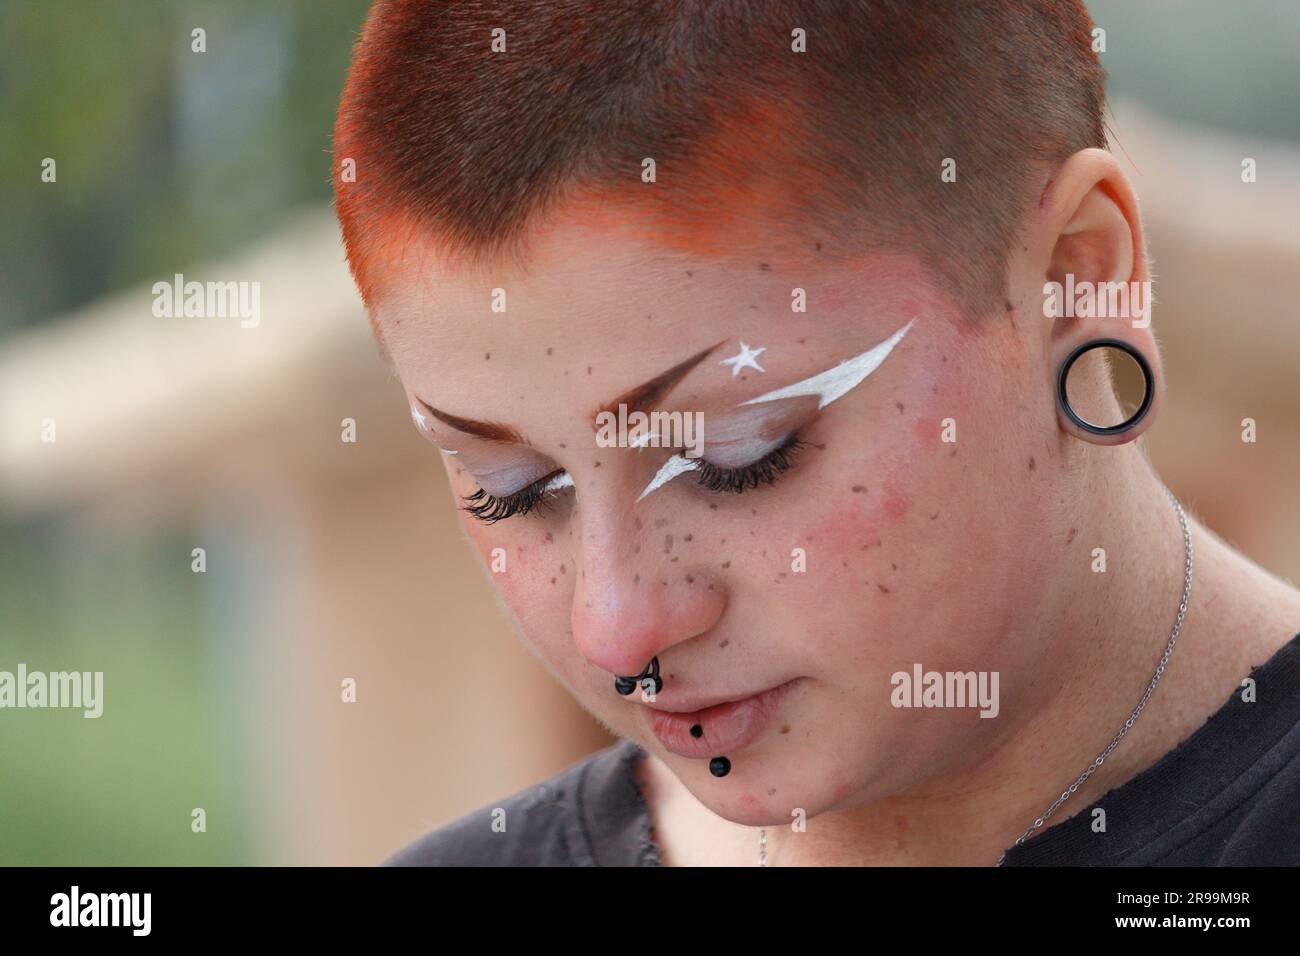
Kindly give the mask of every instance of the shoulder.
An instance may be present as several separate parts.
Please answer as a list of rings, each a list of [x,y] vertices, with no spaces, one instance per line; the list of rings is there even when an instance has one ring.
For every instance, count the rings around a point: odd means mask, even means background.
[[[632,779],[631,764],[641,752],[632,742],[625,740],[576,762],[552,778],[482,807],[426,834],[384,861],[384,866],[582,866],[605,865],[611,852],[606,828],[612,823],[636,830],[639,812],[644,810]],[[593,809],[598,811],[600,825],[593,825]]]

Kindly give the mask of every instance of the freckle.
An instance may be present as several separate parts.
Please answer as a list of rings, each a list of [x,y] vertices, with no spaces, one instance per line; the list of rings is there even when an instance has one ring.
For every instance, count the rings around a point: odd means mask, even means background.
[[[727,539],[724,537],[720,539],[720,544],[725,544]]]
[[[553,577],[550,580],[550,584],[555,585],[557,582],[557,578]]]
[[[882,584],[877,584],[878,589],[885,594],[889,594],[891,590]]]
[[[721,567],[724,569],[730,568],[731,562],[727,561],[723,563],[722,562]]]
[[[751,304],[748,308],[751,310],[757,310],[758,306]]]
[[[950,457],[956,456],[957,454],[957,450],[954,446],[954,448],[950,450]]]
[[[589,377],[592,373],[592,366],[587,366],[587,374]]]
[[[635,545],[634,548],[634,553],[640,553],[641,549],[641,545]]]
[[[882,545],[881,539],[877,538],[876,541],[876,546],[879,547]]]
[[[660,518],[655,521],[654,526],[656,530],[660,529],[666,526],[670,523],[668,519]]]
[[[780,734],[784,735],[789,733],[792,728],[788,725],[783,725],[780,731]]]
[[[788,575],[787,574],[786,572],[779,572],[779,576],[780,578],[784,578]]]
[[[553,348],[551,347],[547,347],[546,352],[548,356],[553,354]]]
[[[590,608],[592,607],[591,602],[587,601],[588,602],[584,602],[586,608]]]
[[[842,566],[847,568],[848,566],[847,562],[846,561],[842,561]]]
[[[774,795],[778,792],[776,788],[772,788],[767,791],[769,797],[770,796]]]
[[[730,639],[725,639],[718,645],[721,650],[725,648],[730,644]]]
[[[601,464],[598,460],[597,462],[594,462],[593,467],[594,468],[598,468],[602,465]]]
[[[671,552],[674,541],[673,535],[669,534],[664,537],[664,547],[665,553]]]
[[[1005,301],[1005,307],[1007,312],[1012,312],[1014,307],[1010,301]]]
[[[757,512],[755,508],[751,508],[751,515],[753,516],[757,516]]]
[[[764,549],[761,554],[762,557],[766,557],[766,550]]]
[[[710,584],[706,587],[708,591],[713,591],[715,590],[714,585]]]
[[[635,528],[640,531],[644,525],[639,517],[634,519]]]
[[[566,573],[566,566],[562,563],[559,568],[559,573],[562,575]]]
[[[560,443],[559,446],[561,448],[567,448],[567,445],[564,443]]]
[[[634,575],[634,584],[639,583],[640,577],[639,573],[638,573]]]
[[[945,363],[947,362],[947,358],[946,355],[942,355],[944,356],[941,356],[942,362]]]
[[[939,512],[935,512],[934,514],[930,516],[929,520],[936,520],[939,516]]]
[[[719,506],[715,503],[711,503],[709,506],[710,510],[717,510]]]
[[[851,489],[853,493],[862,493],[866,490],[864,486],[860,485],[854,485]]]
[[[668,586],[668,582],[669,581],[666,580],[662,581],[662,586],[666,587]]]
[[[670,563],[674,563],[678,561],[679,561],[679,556],[674,556],[670,559]]]
[[[905,409],[904,403],[899,402],[895,403],[897,409],[898,409],[899,413],[903,413]]]
[[[685,274],[689,277],[693,277],[693,272],[687,269]]]
[[[758,265],[759,270],[764,272],[771,271],[771,266],[767,263],[760,262]]]
[[[825,450],[827,446],[823,443],[824,444],[818,444],[814,443],[812,446],[819,450]]]
[[[694,583],[694,579],[692,576],[688,575],[684,578],[688,584],[692,584]]]
[[[693,535],[689,533],[684,536],[684,541],[689,542],[693,540]]]
[[[806,338],[802,338],[798,339],[798,344],[802,345],[806,343]]]
[[[490,352],[486,352],[488,353],[485,353],[485,360],[490,360],[491,356]]]
[[[545,539],[547,543],[553,543],[553,534],[550,532],[546,532]]]
[[[1068,544],[1074,540],[1077,533],[1077,528],[1071,528],[1068,534],[1066,542]]]
[[[897,571],[897,566],[896,564],[891,562],[891,570]]]
[[[1028,470],[1032,471],[1036,469],[1036,464],[1035,460],[1032,455],[1029,460]]]

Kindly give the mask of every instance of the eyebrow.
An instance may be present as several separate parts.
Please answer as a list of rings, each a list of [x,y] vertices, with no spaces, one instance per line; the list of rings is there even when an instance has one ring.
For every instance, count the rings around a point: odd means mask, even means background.
[[[416,396],[416,401],[434,417],[450,427],[462,432],[493,442],[505,443],[528,444],[521,434],[514,428],[505,424],[486,422],[463,418],[436,409]]]
[[[620,403],[633,411],[644,411],[661,401],[681,380],[722,344],[721,340],[645,383],[623,394],[600,410],[616,414]],[[493,442],[506,443],[529,444],[517,430],[508,425],[464,418],[436,409],[417,396],[415,400],[434,417],[443,423],[459,431]]]
[[[720,341],[678,364],[645,383],[619,396],[597,411],[617,414],[620,405],[626,406],[629,411],[646,411],[661,401],[688,374],[723,343]]]

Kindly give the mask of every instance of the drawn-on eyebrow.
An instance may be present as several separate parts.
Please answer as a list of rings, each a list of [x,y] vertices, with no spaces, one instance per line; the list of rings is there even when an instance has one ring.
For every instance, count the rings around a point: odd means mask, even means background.
[[[599,410],[616,414],[620,405],[626,405],[628,411],[649,411],[662,400],[688,374],[701,362],[723,343],[720,341],[678,364],[645,383],[621,395]]]
[[[489,441],[503,443],[528,444],[519,432],[510,426],[498,423],[486,422],[463,418],[436,409],[416,396],[416,401],[436,419],[457,430]]]

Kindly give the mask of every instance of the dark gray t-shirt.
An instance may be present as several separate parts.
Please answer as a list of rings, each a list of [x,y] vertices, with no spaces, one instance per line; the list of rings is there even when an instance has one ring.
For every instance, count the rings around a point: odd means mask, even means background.
[[[1085,810],[1007,852],[1004,865],[1225,866],[1243,865],[1300,866],[1300,638],[1298,634],[1266,663],[1252,670],[1256,699],[1249,703],[1239,689],[1202,727],[1148,769],[1101,797]],[[647,807],[634,780],[634,769],[644,751],[628,739],[578,762],[555,777],[441,827],[396,853],[385,865],[408,866],[661,866]],[[1106,810],[1106,832],[1092,832],[1094,807]],[[506,833],[493,830],[497,808],[505,810]]]

